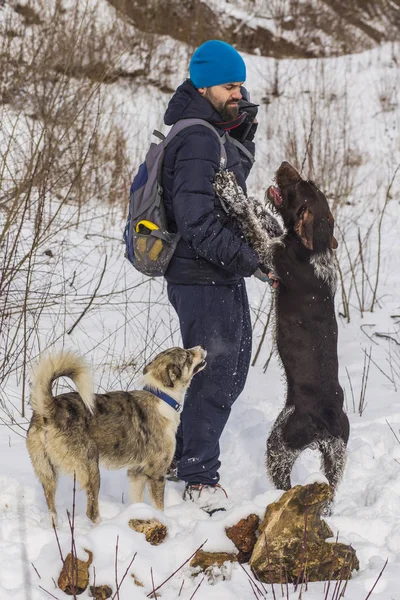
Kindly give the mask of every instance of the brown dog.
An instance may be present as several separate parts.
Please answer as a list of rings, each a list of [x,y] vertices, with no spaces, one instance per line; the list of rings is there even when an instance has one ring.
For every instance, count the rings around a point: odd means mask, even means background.
[[[335,489],[343,473],[349,430],[349,421],[343,410],[343,391],[338,381],[337,328],[334,304],[336,284],[336,265],[332,249],[338,246],[333,234],[334,221],[326,198],[313,182],[304,180],[289,163],[283,162],[276,174],[277,186],[271,186],[267,192],[267,197],[275,212],[282,216],[285,232],[260,202],[245,197],[241,189],[232,178],[232,173],[221,172],[216,183],[216,190],[240,221],[247,241],[258,253],[265,267],[265,272],[272,271],[279,279],[279,287],[275,295],[276,339],[277,349],[285,371],[287,386],[286,404],[275,423],[267,443],[267,469],[276,488],[287,490],[291,487],[290,474],[295,460],[304,449],[314,447],[321,452],[323,470],[331,486]]]
[[[100,485],[99,463],[111,469],[128,468],[131,502],[143,502],[145,486],[148,485],[150,500],[157,509],[163,510],[164,500],[165,475],[175,453],[175,436],[179,421],[179,410],[192,377],[205,367],[206,350],[199,346],[188,350],[173,348],[160,353],[143,371],[146,389],[137,391],[116,391],[105,394],[93,394],[90,371],[81,358],[70,352],[66,352],[42,358],[33,374],[31,401],[33,413],[27,437],[27,446],[35,472],[43,487],[51,517],[56,524],[55,496],[58,471],[74,474],[87,495],[87,515],[94,523],[99,521],[98,497]],[[61,376],[68,376],[75,382],[78,391],[52,397],[52,383]]]

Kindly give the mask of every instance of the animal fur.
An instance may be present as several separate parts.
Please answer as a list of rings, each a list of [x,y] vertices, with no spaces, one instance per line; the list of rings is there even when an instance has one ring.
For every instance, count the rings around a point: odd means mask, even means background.
[[[31,402],[33,413],[27,437],[27,446],[35,472],[42,485],[51,517],[55,523],[57,518],[55,500],[58,473],[62,471],[75,476],[87,495],[87,515],[94,523],[99,521],[98,497],[100,485],[99,463],[111,469],[127,468],[132,502],[143,502],[145,487],[147,483],[151,502],[160,511],[164,506],[164,477],[175,453],[175,436],[179,421],[179,414],[165,402],[149,391],[115,391],[104,394],[94,394],[90,371],[81,358],[70,351],[44,357],[33,372]],[[144,384],[155,391],[159,390],[169,395],[181,405],[193,375],[205,367],[206,351],[200,346],[187,350],[175,348],[164,351],[145,367],[143,374]],[[61,376],[70,377],[74,382],[78,391],[52,397],[52,383]]]
[[[267,469],[276,488],[287,490],[291,487],[290,474],[296,458],[306,448],[317,448],[321,453],[323,470],[331,486],[335,491],[344,469],[347,443],[349,434],[349,421],[343,410],[343,391],[338,380],[337,327],[334,305],[334,295],[336,288],[336,263],[332,249],[338,245],[333,235],[334,220],[325,197],[313,182],[305,181],[289,163],[283,162],[276,174],[277,187],[271,186],[267,193],[267,198],[275,213],[282,217],[284,228],[279,231],[279,225],[272,215],[254,199],[247,198],[231,173],[225,171],[218,174],[215,189],[240,222],[247,241],[258,253],[266,272],[271,271],[279,278],[279,287],[275,294],[276,345],[286,375],[287,391],[285,406],[275,422],[267,443]]]
[[[214,188],[227,210],[235,215],[240,223],[245,237],[260,257],[266,268],[272,267],[275,248],[283,244],[284,230],[275,217],[268,211],[264,205],[255,198],[248,198],[236,180],[234,173],[227,171],[220,171],[217,175],[214,184]]]

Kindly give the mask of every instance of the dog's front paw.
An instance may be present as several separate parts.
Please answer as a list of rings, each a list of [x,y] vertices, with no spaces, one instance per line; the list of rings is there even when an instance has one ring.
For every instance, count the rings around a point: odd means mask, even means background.
[[[242,189],[237,182],[234,173],[226,171],[221,171],[217,173],[214,182],[214,190],[222,202],[224,206],[228,208],[229,212],[233,212],[235,215],[239,215],[243,214],[244,208],[244,201],[246,197]]]

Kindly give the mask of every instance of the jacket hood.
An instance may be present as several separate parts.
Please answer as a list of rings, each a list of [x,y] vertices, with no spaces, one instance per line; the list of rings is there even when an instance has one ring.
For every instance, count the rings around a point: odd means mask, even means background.
[[[214,124],[220,124],[222,121],[222,117],[209,101],[201,95],[193,85],[190,80],[187,80],[179,86],[169,102],[167,109],[164,116],[164,123],[169,126],[181,119],[192,118],[200,118]]]
[[[242,112],[235,118],[229,121],[223,121],[221,115],[213,106],[209,101],[200,94],[189,79],[179,86],[169,102],[164,118],[165,125],[174,125],[178,120],[190,118],[199,118],[207,121],[222,131],[229,131],[239,126],[246,118],[246,113]]]

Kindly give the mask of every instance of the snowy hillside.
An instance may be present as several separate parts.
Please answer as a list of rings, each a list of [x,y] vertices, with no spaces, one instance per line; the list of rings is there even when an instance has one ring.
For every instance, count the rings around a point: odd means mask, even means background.
[[[279,58],[291,57],[304,58],[335,56],[373,48],[384,41],[394,41],[398,38],[399,28],[400,4],[397,0],[382,2],[378,0],[356,0],[350,3],[343,0],[250,0],[193,0],[183,3],[178,0],[153,0],[149,2],[127,2],[123,0],[107,0],[121,15],[145,33],[165,35],[165,22],[169,22],[168,34],[175,39],[195,47],[207,39],[220,38],[237,45],[241,51]]]
[[[115,10],[104,0],[89,25],[104,30],[116,46],[91,47],[79,37],[73,54],[51,54],[51,46],[66,44],[72,17],[54,24],[58,33],[51,44],[35,33],[34,24],[25,29],[21,15],[6,5],[0,10],[2,32],[13,30],[16,35],[2,36],[2,56],[9,52],[8,75],[2,60],[0,119],[0,335],[0,600],[34,600],[68,597],[55,586],[61,567],[57,541],[49,523],[43,492],[32,470],[24,439],[29,420],[29,371],[41,352],[65,347],[79,351],[92,366],[98,391],[133,388],[145,362],[161,349],[180,343],[177,319],[168,302],[163,281],[142,279],[123,258],[122,234],[130,176],[142,159],[154,128],[163,129],[163,113],[172,91],[187,75],[188,46],[165,35],[153,46],[129,24],[118,30]],[[260,103],[256,162],[249,180],[249,193],[262,197],[282,159],[289,160],[326,193],[335,214],[340,278],[336,299],[339,339],[340,376],[351,426],[347,465],[333,514],[327,520],[338,539],[354,546],[361,565],[343,593],[348,600],[365,600],[388,559],[388,563],[371,596],[377,600],[400,600],[400,313],[400,44],[388,43],[362,53],[328,58],[278,60],[260,55],[243,54],[248,66],[247,86],[254,102]],[[119,592],[120,600],[143,600],[156,587],[171,575],[206,540],[205,549],[230,551],[234,549],[223,530],[252,512],[263,515],[266,505],[280,497],[267,478],[264,463],[265,439],[285,399],[282,372],[273,350],[272,327],[268,326],[272,291],[254,278],[247,281],[254,327],[253,362],[245,390],[236,403],[222,439],[221,482],[228,493],[232,508],[211,518],[182,499],[183,483],[167,483],[165,514],[156,514],[149,504],[129,506],[126,472],[102,471],[100,498],[101,525],[94,526],[85,518],[86,494],[77,490],[75,527],[78,555],[85,559],[85,548],[95,553],[90,577],[115,589],[116,565],[120,581],[134,554],[138,553]],[[214,585],[198,576],[186,565],[160,589],[161,599],[249,600],[255,596],[244,571],[236,564]],[[128,526],[130,518],[156,516],[169,527],[166,543],[154,548]],[[57,494],[60,545],[65,555],[72,544],[66,511],[72,508],[72,480],[62,477]],[[319,471],[318,457],[310,451],[298,459],[293,474],[294,484],[312,481]],[[247,4],[214,2],[207,4],[241,19],[252,17]],[[309,584],[303,600],[337,600],[323,582]],[[32,65],[53,65],[54,78],[39,84]],[[90,67],[102,61],[111,65],[107,82]],[[85,20],[85,10],[70,0],[64,7]],[[43,3],[31,3],[39,15]],[[131,573],[145,585],[138,588]],[[300,596],[290,588],[290,600]]]

